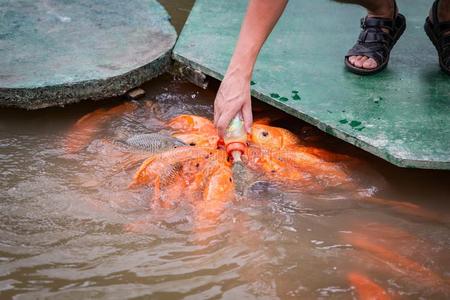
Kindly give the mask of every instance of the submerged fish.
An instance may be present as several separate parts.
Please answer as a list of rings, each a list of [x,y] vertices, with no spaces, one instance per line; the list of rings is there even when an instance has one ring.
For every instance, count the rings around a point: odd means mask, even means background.
[[[225,152],[223,155],[215,155],[206,165],[202,171],[197,174],[196,181],[200,183],[198,185],[202,190],[202,201],[195,201],[196,219],[198,221],[203,221],[216,222],[219,217],[224,210],[227,203],[233,200],[235,195],[235,187],[231,167],[229,163],[227,162]]]
[[[360,300],[390,300],[391,298],[389,294],[380,286],[376,283],[371,280],[367,277],[357,272],[352,272],[347,274],[347,278],[351,285],[356,289],[357,299]]]
[[[134,111],[137,107],[136,104],[130,102],[126,102],[109,109],[101,108],[85,115],[74,124],[65,138],[64,143],[64,148],[67,153],[75,153],[80,151],[86,147],[94,138],[96,134],[100,131],[103,125],[112,119],[128,112]]]
[[[166,134],[156,133],[151,133],[149,134],[141,134],[133,136],[124,141],[116,141],[102,140],[103,144],[108,146],[116,152],[120,154],[120,161],[113,167],[114,171],[129,170],[149,157],[150,155],[159,153],[186,145],[181,141]]]
[[[134,187],[146,184],[154,184],[156,185],[161,178],[161,174],[171,166],[178,164],[182,164],[188,161],[203,158],[207,158],[214,152],[207,149],[187,146],[181,147],[152,155],[144,161],[133,177],[133,180],[129,187]]]
[[[234,183],[233,176],[230,164],[226,159],[225,154],[221,157],[215,155],[209,162],[205,167],[202,173],[205,184],[204,183],[205,188],[203,194],[203,200],[206,201],[218,200],[221,201],[226,201],[234,196]]]
[[[134,149],[141,150],[152,153],[156,153],[176,148],[182,146],[186,146],[186,143],[174,137],[167,135],[159,133],[150,133],[148,134],[143,134],[135,135],[129,138],[125,142],[126,144]]]
[[[388,248],[373,240],[373,237],[358,233],[352,233],[343,235],[345,241],[353,245],[353,247],[366,252],[370,254],[379,261],[389,266],[393,270],[405,276],[412,278],[422,285],[439,289],[444,288],[446,293],[448,290],[448,283],[437,274],[428,268],[421,264]]]

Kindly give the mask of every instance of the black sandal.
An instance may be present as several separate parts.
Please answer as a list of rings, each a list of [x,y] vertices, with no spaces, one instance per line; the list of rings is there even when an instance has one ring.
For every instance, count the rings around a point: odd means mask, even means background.
[[[426,33],[434,45],[438,52],[439,59],[439,63],[442,70],[450,76],[450,34],[444,35],[443,33],[450,30],[450,22],[444,22],[440,23],[438,20],[438,6],[439,0],[435,0],[433,4],[432,11],[432,15],[433,23],[429,17],[427,17],[424,27]]]
[[[362,30],[356,44],[350,49],[345,57],[345,64],[348,70],[356,74],[363,75],[369,75],[377,73],[383,70],[387,65],[389,61],[390,52],[395,44],[406,29],[406,20],[404,16],[398,13],[397,5],[395,3],[395,15],[393,19],[370,17],[367,16],[361,19],[361,26]],[[377,67],[372,69],[359,68],[350,63],[349,58],[351,56],[365,56],[374,59],[377,63]],[[382,28],[387,29],[388,33],[384,32]]]

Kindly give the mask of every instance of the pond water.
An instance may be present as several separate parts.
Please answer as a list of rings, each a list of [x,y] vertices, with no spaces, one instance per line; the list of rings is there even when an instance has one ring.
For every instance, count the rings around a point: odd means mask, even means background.
[[[112,107],[126,100],[121,99],[27,112],[8,108],[0,111],[0,298],[31,299],[133,299],[140,298],[165,299],[356,299],[358,293],[349,281],[360,273],[400,299],[443,299],[449,297],[450,259],[449,210],[450,172],[409,170],[397,168],[285,115],[278,117],[278,125],[289,128],[311,143],[358,159],[358,163],[346,165],[346,170],[362,189],[387,201],[364,201],[355,196],[355,192],[324,188],[319,193],[261,182],[248,186],[246,196],[229,203],[213,222],[199,223],[194,216],[195,204],[180,198],[171,208],[155,206],[146,190],[130,190],[126,188],[135,170],[113,172],[114,158],[104,146],[104,141],[129,137],[135,134],[164,131],[164,121],[183,113],[212,117],[212,103],[218,84],[213,82],[209,89],[202,90],[190,84],[166,75],[145,85],[146,96],[135,103],[136,109],[117,116],[98,129],[86,148],[69,155],[62,147],[71,127],[80,117],[100,107]],[[257,113],[277,114],[269,108],[254,102]]]
[[[255,101],[255,114],[276,116],[278,125],[292,130],[309,144],[350,156],[357,161],[343,166],[356,185],[351,189],[336,189],[323,185],[318,192],[264,181],[247,182],[245,195],[231,202],[213,219],[202,223],[195,217],[196,203],[181,197],[169,208],[155,205],[147,189],[129,190],[128,186],[135,169],[116,169],[118,158],[108,145],[115,140],[122,140],[137,134],[166,131],[164,122],[179,114],[193,114],[213,118],[212,103],[219,84],[212,82],[206,91],[169,75],[165,75],[144,85],[146,96],[132,104],[136,109],[119,114],[95,130],[86,147],[71,154],[64,150],[66,139],[77,119],[97,109],[114,107],[127,101],[119,98],[93,103],[88,101],[68,107],[29,111],[0,108],[0,299],[331,299],[361,299],[357,291],[370,290],[364,283],[364,277],[381,287],[395,299],[450,299],[450,195],[450,173],[446,171],[432,171],[400,169]],[[172,16],[172,22],[179,32],[194,1],[162,1]],[[360,194],[370,195],[365,200]]]

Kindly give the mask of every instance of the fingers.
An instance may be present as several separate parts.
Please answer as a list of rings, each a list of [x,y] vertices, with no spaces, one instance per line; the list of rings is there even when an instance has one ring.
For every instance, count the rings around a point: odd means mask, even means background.
[[[251,100],[249,100],[245,102],[242,108],[242,115],[244,123],[244,126],[247,133],[251,133],[251,129],[253,121],[252,111]]]
[[[230,107],[230,109],[223,111],[220,115],[216,125],[218,132],[219,137],[223,139],[226,129],[230,122],[236,115],[240,109],[240,107]]]

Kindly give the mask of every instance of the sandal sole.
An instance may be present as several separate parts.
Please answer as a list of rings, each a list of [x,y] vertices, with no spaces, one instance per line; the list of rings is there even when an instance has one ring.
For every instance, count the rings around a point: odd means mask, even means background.
[[[386,61],[384,63],[373,69],[365,69],[356,67],[349,62],[348,58],[344,58],[345,65],[349,71],[355,74],[360,75],[373,75],[378,73],[384,70],[387,66],[389,62],[390,58],[390,54],[393,48],[402,35],[406,29],[406,21],[405,17],[401,14],[398,15],[403,18],[403,23],[402,27],[399,28],[393,39],[393,43],[390,50],[389,50]]]
[[[432,26],[429,18],[428,16],[424,25],[424,30],[427,35],[435,47],[438,53],[439,60],[439,64],[441,68],[441,70],[445,72],[446,74],[450,75],[450,68],[446,67],[442,60],[442,59],[439,49],[438,43],[438,39],[436,35],[434,33],[431,26]]]

